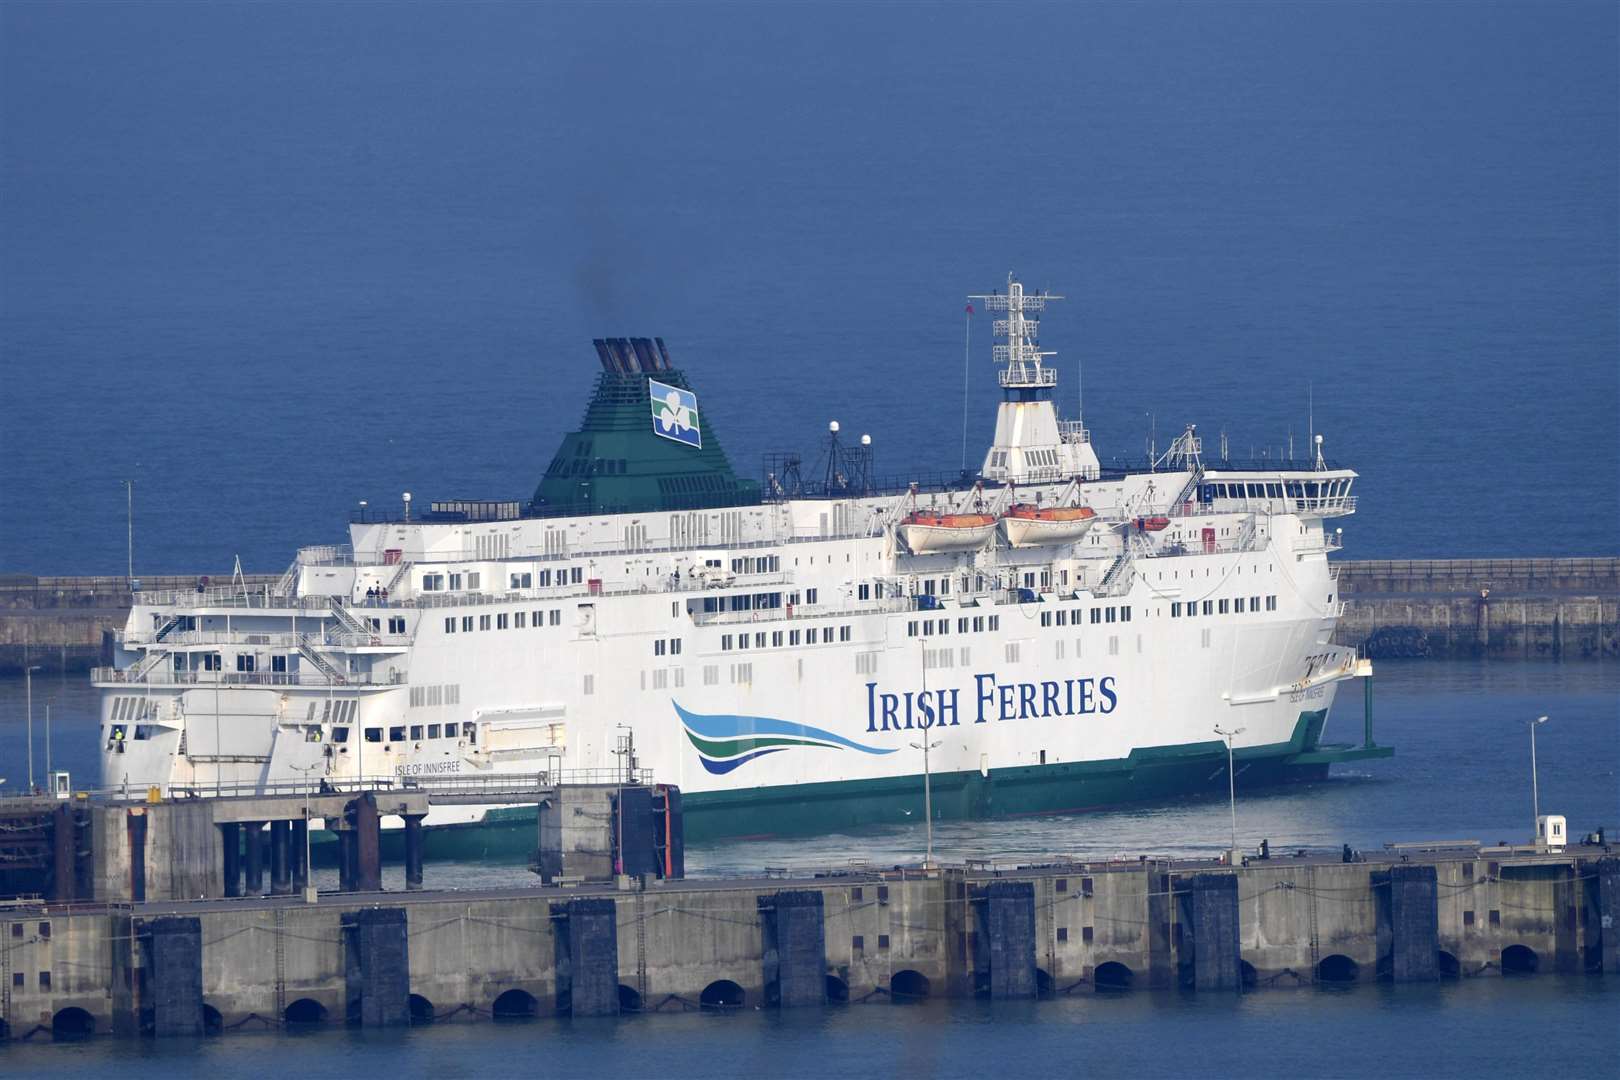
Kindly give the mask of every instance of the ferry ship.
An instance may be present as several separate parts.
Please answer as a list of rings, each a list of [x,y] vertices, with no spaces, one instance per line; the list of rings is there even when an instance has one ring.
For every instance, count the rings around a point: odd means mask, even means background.
[[[1333,520],[1355,512],[1354,471],[1329,465],[1316,436],[1310,460],[1207,461],[1194,426],[1133,469],[1103,469],[1083,420],[1058,418],[1054,354],[1038,346],[1039,315],[1058,297],[1027,291],[1009,275],[1007,290],[970,298],[993,314],[999,403],[994,438],[977,473],[884,485],[872,478],[870,439],[843,442],[833,422],[821,474],[807,477],[798,456],[773,456],[760,482],[736,474],[692,385],[660,338],[596,340],[601,371],[580,429],[566,435],[530,500],[400,502],[397,513],[361,505],[344,545],[304,547],[276,584],[137,594],[111,668],[99,669],[104,784],[179,797],[271,788],[505,783],[516,777],[651,779],[681,788],[689,838],[805,834],[921,819],[926,769],[936,819],[1076,811],[1227,789],[1228,750],[1245,787],[1325,777],[1331,763],[1389,755],[1383,747],[1321,741],[1339,684],[1371,673],[1369,664],[1330,640],[1342,608],[1329,555],[1341,544]],[[532,848],[532,808],[437,806],[426,822],[430,849],[481,853]]]

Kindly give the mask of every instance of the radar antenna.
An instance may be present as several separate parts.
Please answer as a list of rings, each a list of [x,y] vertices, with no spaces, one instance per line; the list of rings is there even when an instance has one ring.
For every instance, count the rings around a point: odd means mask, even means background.
[[[1030,295],[1009,271],[1007,294],[972,295],[969,300],[980,301],[987,311],[1006,313],[1006,317],[993,320],[993,336],[1007,338],[1006,344],[993,344],[993,361],[1007,365],[997,378],[1002,389],[1015,390],[1050,389],[1056,385],[1056,369],[1043,363],[1044,359],[1057,355],[1052,351],[1041,351],[1037,345],[1039,320],[1027,315],[1043,311],[1046,303],[1064,298],[1042,292]]]

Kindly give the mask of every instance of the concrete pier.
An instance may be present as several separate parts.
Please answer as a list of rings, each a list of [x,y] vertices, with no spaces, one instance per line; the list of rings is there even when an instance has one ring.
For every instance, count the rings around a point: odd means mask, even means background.
[[[995,997],[1127,991],[1167,985],[1185,971],[1195,992],[1227,994],[1246,984],[1260,991],[1318,984],[1553,972],[1564,955],[1581,971],[1620,975],[1620,857],[1606,846],[1587,846],[1560,852],[1479,848],[1394,851],[1347,864],[1335,856],[1252,860],[1245,866],[1162,860],[1059,864],[1019,868],[824,872],[817,876],[689,881],[630,879],[591,885],[323,896],[317,904],[277,897],[58,906],[39,901],[0,909],[7,1011],[2,1020],[13,1037],[43,1037],[65,1010],[81,1010],[97,1031],[194,1031],[197,999],[206,1025],[309,1023],[399,1024],[414,1018],[615,1014],[623,1010],[818,1006],[825,999],[878,1002],[983,992]]]

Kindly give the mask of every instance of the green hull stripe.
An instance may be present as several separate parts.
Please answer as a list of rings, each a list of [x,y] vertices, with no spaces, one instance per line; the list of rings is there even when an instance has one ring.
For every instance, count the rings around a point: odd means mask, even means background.
[[[1073,812],[1114,806],[1168,801],[1196,794],[1226,792],[1225,743],[1212,740],[1193,744],[1138,749],[1122,759],[1000,768],[983,777],[978,771],[935,773],[930,779],[935,819],[952,820]],[[811,835],[884,824],[909,824],[922,820],[923,776],[917,775],[764,787],[727,791],[683,793],[685,831],[688,842],[741,837]],[[1289,741],[1235,751],[1239,785],[1248,788],[1325,778],[1331,763],[1392,756],[1390,747],[1318,746],[1326,711],[1301,713]],[[536,841],[535,807],[519,806],[491,808],[479,822],[425,829],[425,854],[430,858],[521,861],[532,854]],[[385,830],[382,836],[384,857],[402,858],[403,830]]]

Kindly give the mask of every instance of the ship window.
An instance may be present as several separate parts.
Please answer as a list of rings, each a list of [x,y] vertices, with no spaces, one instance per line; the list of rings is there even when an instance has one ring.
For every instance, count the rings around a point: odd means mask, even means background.
[[[287,655],[272,655],[272,672],[285,673],[287,670]]]
[[[1218,613],[1223,615],[1228,613],[1229,609],[1229,601],[1223,598],[1218,601]]]
[[[737,635],[737,648],[740,650],[746,650],[749,646],[749,635],[745,633]]]
[[[347,743],[350,728],[346,726],[337,726],[332,729],[332,742],[338,744]]]
[[[918,632],[918,623],[916,620],[908,621],[907,632],[907,637],[916,637]]]
[[[833,640],[833,628],[829,626],[822,629],[822,643],[831,643]]]
[[[551,570],[545,569],[538,572],[538,583],[540,587],[549,587],[551,584]]]
[[[1207,616],[1213,614],[1213,601],[1209,600],[1204,600],[1202,603],[1202,613]]]
[[[422,580],[422,587],[423,591],[440,591],[444,589],[445,583],[444,575],[440,574],[424,574]]]
[[[732,635],[727,634],[722,636],[721,646],[723,651],[728,651],[732,648],[733,640]]]
[[[473,628],[473,616],[463,616],[461,620],[461,630],[464,632],[472,632]]]
[[[782,647],[784,636],[782,631],[773,631],[771,637],[771,643],[773,647]]]
[[[1056,613],[1055,624],[1058,626],[1067,626],[1068,611],[1064,610],[1060,610]]]
[[[390,617],[389,622],[389,633],[394,634],[402,634],[406,632],[406,621],[404,617]]]
[[[553,609],[549,612],[548,623],[552,626],[559,626],[561,621],[560,614],[560,609]]]
[[[1282,498],[1282,485],[1279,483],[1269,483],[1266,485],[1267,497],[1274,498]]]
[[[509,616],[505,613],[501,613],[496,616],[496,627],[503,630],[509,628]]]
[[[666,643],[664,639],[659,639],[654,641],[654,656],[664,656],[666,651]]]
[[[423,725],[412,725],[410,729],[410,739],[417,742],[423,738]]]
[[[369,727],[364,729],[364,740],[368,743],[381,743],[383,733],[381,727]]]
[[[982,617],[974,617],[972,621],[972,628],[973,632],[983,632],[984,628],[984,618]]]
[[[458,591],[462,589],[463,583],[463,575],[460,573],[451,573],[449,576],[449,589],[453,591]]]
[[[839,640],[842,642],[847,642],[851,640],[851,626],[845,625],[839,628]]]
[[[1171,607],[1171,617],[1180,617],[1182,614],[1182,602],[1172,602]]]
[[[481,578],[481,574],[477,572],[471,572],[467,574],[467,587],[469,590],[476,591],[480,588]]]
[[[969,632],[969,621],[967,617],[960,617],[957,621],[957,633],[961,634]]]
[[[1050,627],[1052,624],[1052,614],[1049,612],[1042,612],[1040,618],[1041,626],[1046,627]]]
[[[256,657],[252,654],[238,654],[236,657],[236,671],[250,673],[256,670]]]
[[[1121,607],[1121,622],[1130,622],[1132,618],[1132,609],[1129,605]]]
[[[993,615],[988,617],[988,627],[990,631],[995,632],[999,631],[999,615]]]
[[[670,639],[670,655],[680,655],[682,651],[682,640],[679,638]]]
[[[570,579],[573,584],[581,583],[583,570],[579,567],[572,567],[570,570]]]
[[[1116,608],[1113,606],[1109,606],[1106,610],[1106,623],[1114,623],[1116,620]]]
[[[801,642],[801,632],[795,629],[789,632],[788,642],[790,646],[798,646]]]
[[[457,736],[457,725],[453,723],[444,724],[443,731],[443,738],[448,739],[455,739]],[[588,681],[591,677],[586,676]]]
[[[1091,624],[1099,624],[1102,620],[1102,608],[1095,608],[1090,610],[1090,618],[1089,620]]]
[[[440,738],[441,724],[429,724],[427,727],[427,738],[431,740]]]
[[[406,728],[403,726],[391,726],[389,729],[389,742],[401,742],[405,740],[406,736]]]
[[[465,722],[462,726],[462,733],[464,738],[470,743],[476,743],[476,728],[473,722]]]
[[[514,613],[513,617],[514,623],[514,628],[521,629],[526,627],[526,612],[519,611]]]
[[[1249,600],[1249,605],[1248,610],[1251,612],[1259,612],[1261,609],[1261,598],[1257,596],[1252,596]]]
[[[478,616],[479,624],[479,630],[486,631],[491,628],[491,616],[487,614]]]

